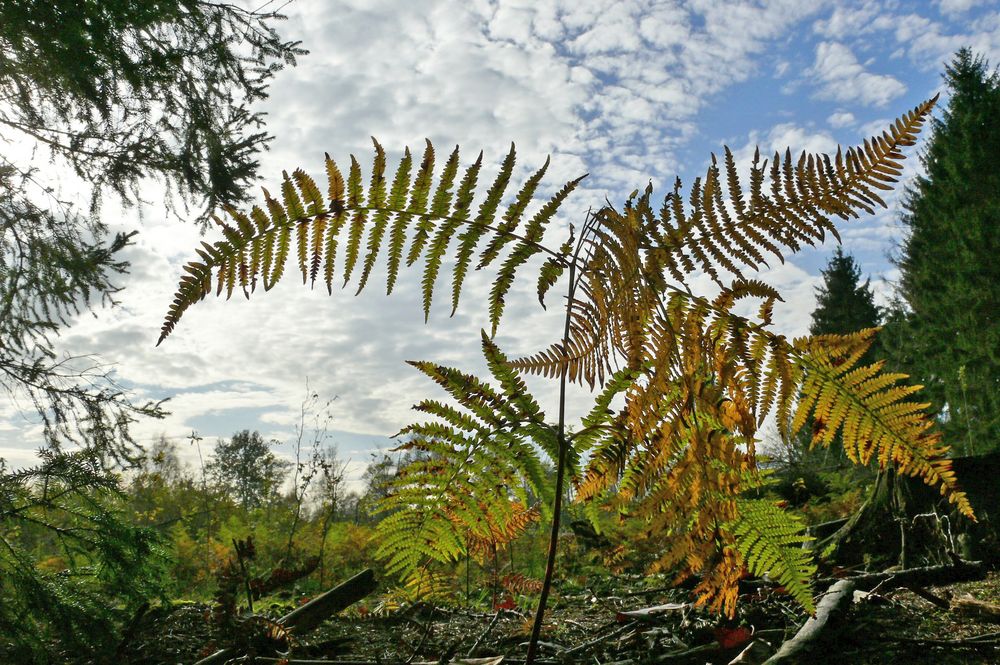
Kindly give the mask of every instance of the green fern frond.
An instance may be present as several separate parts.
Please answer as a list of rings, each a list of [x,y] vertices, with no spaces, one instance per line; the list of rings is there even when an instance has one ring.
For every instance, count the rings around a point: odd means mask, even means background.
[[[809,612],[814,610],[810,581],[816,569],[810,550],[803,546],[814,539],[804,534],[805,526],[801,518],[778,507],[773,501],[756,499],[739,499],[737,503],[739,518],[723,526],[734,535],[736,548],[751,573],[756,576],[767,575],[785,588],[787,592]]]
[[[435,151],[430,141],[425,139],[426,144],[419,171],[415,180],[409,206],[407,212],[420,217],[407,257],[407,266],[412,265],[419,257],[429,232],[433,229],[434,221],[423,214],[426,210],[429,195],[432,184],[435,159]],[[439,188],[446,188],[450,186],[450,180],[448,176],[449,169],[446,168],[441,180]]]
[[[380,503],[378,510],[388,516],[377,526],[380,545],[376,555],[385,561],[389,573],[409,574],[429,561],[444,563],[455,561],[466,552],[470,542],[495,537],[497,533],[516,530],[523,521],[525,508],[533,496],[542,498],[546,510],[551,493],[536,444],[551,455],[555,452],[555,436],[538,404],[497,346],[482,332],[483,352],[492,376],[501,384],[498,388],[458,370],[426,362],[410,363],[449,392],[459,407],[432,400],[421,401],[415,408],[438,419],[409,425],[397,435],[409,438],[400,448],[420,452],[418,459],[403,469],[392,482],[390,495]]]
[[[388,173],[386,154],[377,140],[373,139],[375,155],[369,182],[364,183],[360,162],[352,155],[346,183],[336,162],[326,156],[328,201],[324,203],[317,184],[301,170],[283,174],[280,201],[264,190],[265,208],[253,207],[249,216],[229,207],[225,211],[236,225],[218,221],[224,238],[198,252],[199,259],[187,264],[161,330],[159,344],[171,333],[187,309],[213,291],[230,297],[237,286],[249,297],[260,282],[267,291],[281,280],[294,242],[296,261],[304,283],[314,283],[320,276],[332,293],[337,252],[343,255],[342,273],[345,287],[353,278],[360,264],[357,294],[365,288],[381,254],[387,254],[387,292],[391,292],[397,281],[407,237],[411,238],[406,265],[425,259],[421,288],[425,318],[429,315],[434,289],[449,249],[454,244],[455,264],[452,273],[452,314],[457,306],[474,251],[481,242],[487,242],[479,264],[485,268],[514,242],[510,257],[501,266],[504,288],[495,289],[490,298],[491,323],[494,331],[503,310],[503,299],[514,275],[532,255],[543,252],[565,265],[565,254],[544,247],[543,236],[559,206],[580,182],[574,179],[541,206],[521,233],[516,233],[547,168],[547,163],[516,191],[508,191],[516,155],[512,145],[496,179],[480,201],[477,215],[471,217],[483,153],[466,171],[456,190],[452,189],[458,173],[459,155],[457,147],[451,154],[433,191],[435,152],[429,140],[417,173],[411,176],[412,158],[407,148],[394,173]],[[495,220],[501,202],[510,193],[514,197],[499,226]]]
[[[434,289],[441,263],[454,234],[459,227],[467,222],[482,161],[481,151],[476,162],[468,168],[459,187],[455,211],[451,218],[443,220],[432,241],[431,247],[428,249],[422,281],[423,309],[426,321],[429,315]]]
[[[456,262],[453,273],[452,296],[452,315],[457,309],[464,279],[468,270],[475,247],[486,228],[493,220],[503,194],[509,182],[515,162],[516,156],[515,148],[512,144],[509,152],[502,164],[496,179],[487,192],[476,217],[470,226],[459,236],[456,254]]]

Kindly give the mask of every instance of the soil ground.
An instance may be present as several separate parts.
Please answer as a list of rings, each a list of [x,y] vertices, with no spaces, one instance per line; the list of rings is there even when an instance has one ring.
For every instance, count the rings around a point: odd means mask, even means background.
[[[727,663],[745,647],[750,634],[775,645],[792,636],[806,618],[787,596],[773,593],[743,598],[735,621],[727,622],[689,607],[669,611],[651,621],[635,621],[621,616],[619,612],[668,603],[685,603],[683,591],[652,588],[665,580],[645,577],[641,579],[604,579],[592,585],[564,585],[554,596],[543,635],[542,655],[548,662],[605,664],[624,661],[635,663]],[[523,662],[531,614],[523,608],[484,612],[482,608],[417,606],[382,615],[374,601],[357,605],[296,642],[290,656],[294,659],[327,659],[335,662],[380,664],[430,662],[448,662],[451,658],[504,656],[504,663]],[[987,623],[936,606],[909,591],[901,589],[854,605],[844,628],[823,649],[814,662],[872,664],[990,664],[1000,662],[1000,648],[995,638],[991,644],[954,643],[973,636],[998,633],[1000,625]],[[192,663],[224,644],[211,620],[211,607],[205,604],[181,604],[153,609],[141,620],[133,637],[121,652],[119,663],[153,665]],[[981,601],[1000,603],[1000,573],[993,571],[984,580],[928,589],[938,597],[969,595]],[[288,604],[277,602],[257,607],[275,618],[287,611]]]

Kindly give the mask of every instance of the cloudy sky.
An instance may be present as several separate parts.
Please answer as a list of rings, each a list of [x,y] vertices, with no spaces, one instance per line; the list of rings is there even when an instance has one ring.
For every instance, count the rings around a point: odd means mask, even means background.
[[[275,142],[263,159],[264,185],[276,183],[283,169],[303,168],[320,176],[324,150],[343,163],[353,154],[370,166],[373,134],[397,160],[404,146],[420,149],[426,136],[442,151],[461,144],[467,165],[482,148],[485,162],[495,168],[513,140],[517,144],[519,177],[551,155],[547,193],[567,180],[589,172],[583,188],[562,207],[561,226],[582,219],[588,207],[608,199],[616,203],[651,180],[661,194],[678,174],[687,184],[725,144],[746,159],[754,148],[824,151],[855,143],[940,90],[942,65],[965,44],[1000,64],[1000,8],[994,0],[871,0],[824,2],[793,0],[564,0],[441,1],[423,0],[297,0],[286,7],[282,35],[302,41],[311,54],[278,75],[265,108]],[[143,398],[170,398],[168,419],[138,424],[138,437],[147,442],[162,433],[180,440],[190,460],[198,457],[182,438],[197,430],[207,444],[240,428],[256,429],[281,441],[290,441],[307,385],[324,400],[335,397],[331,438],[357,478],[373,449],[392,445],[386,437],[411,421],[410,404],[438,392],[403,360],[433,360],[481,372],[478,331],[486,320],[487,275],[471,279],[458,314],[451,319],[442,301],[424,326],[417,293],[418,272],[403,273],[398,291],[388,299],[373,287],[356,299],[352,292],[310,292],[292,280],[252,300],[208,300],[191,309],[172,336],[157,349],[153,346],[182,266],[200,240],[197,229],[167,216],[160,205],[150,205],[111,221],[119,228],[141,230],[128,256],[133,266],[118,308],[85,315],[61,337],[61,349],[67,354],[95,354],[115,367],[116,378]],[[762,276],[781,290],[787,302],[775,312],[784,333],[805,334],[820,270],[833,250],[830,244],[798,255]],[[893,270],[887,258],[899,236],[896,200],[888,211],[845,227],[842,236],[883,299],[890,293]],[[541,312],[528,279],[512,297],[497,340],[511,356],[532,352],[552,342],[560,329],[558,312]],[[0,455],[16,465],[26,463],[40,443],[37,424],[5,403],[0,405]],[[552,404],[552,386],[532,380],[544,404]],[[582,409],[587,395],[574,394],[573,407]]]

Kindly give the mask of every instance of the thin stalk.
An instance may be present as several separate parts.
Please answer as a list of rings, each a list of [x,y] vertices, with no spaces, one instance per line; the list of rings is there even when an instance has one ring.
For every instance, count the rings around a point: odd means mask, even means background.
[[[565,430],[566,393],[568,366],[564,361],[560,371],[559,413],[557,437],[558,449],[556,484],[553,508],[553,513],[544,578],[530,637],[526,658],[526,665],[532,665],[536,656],[538,643],[554,572],[558,541],[568,445]],[[569,342],[572,307],[576,284],[575,275],[576,263],[575,256],[569,267],[569,281],[562,347],[563,359],[566,359]]]

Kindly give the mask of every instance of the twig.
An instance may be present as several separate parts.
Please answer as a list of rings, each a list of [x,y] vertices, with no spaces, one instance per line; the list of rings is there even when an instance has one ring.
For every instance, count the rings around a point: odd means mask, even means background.
[[[610,640],[633,628],[638,622],[632,621],[619,627],[615,630],[609,633],[601,635],[594,639],[560,653],[560,657],[565,658],[587,651],[591,647],[607,640]]]
[[[951,609],[951,604],[946,600],[929,592],[925,589],[914,585],[907,585],[904,588],[923,599],[943,609],[947,610]]]
[[[503,609],[498,609],[485,630],[479,636],[475,641],[467,653],[467,657],[471,657],[479,647],[482,642],[489,634],[498,622],[504,611]]]
[[[414,659],[423,647],[433,628],[433,621],[429,619],[426,624],[424,632],[421,638],[413,652],[407,660],[406,660],[404,665],[411,665]],[[410,619],[413,621],[419,625],[418,621]]]
[[[902,643],[935,646],[966,647],[972,648],[987,647],[995,647],[1000,645],[1000,632],[997,632],[965,638],[949,640],[944,639],[922,638],[888,637],[891,641]]]

